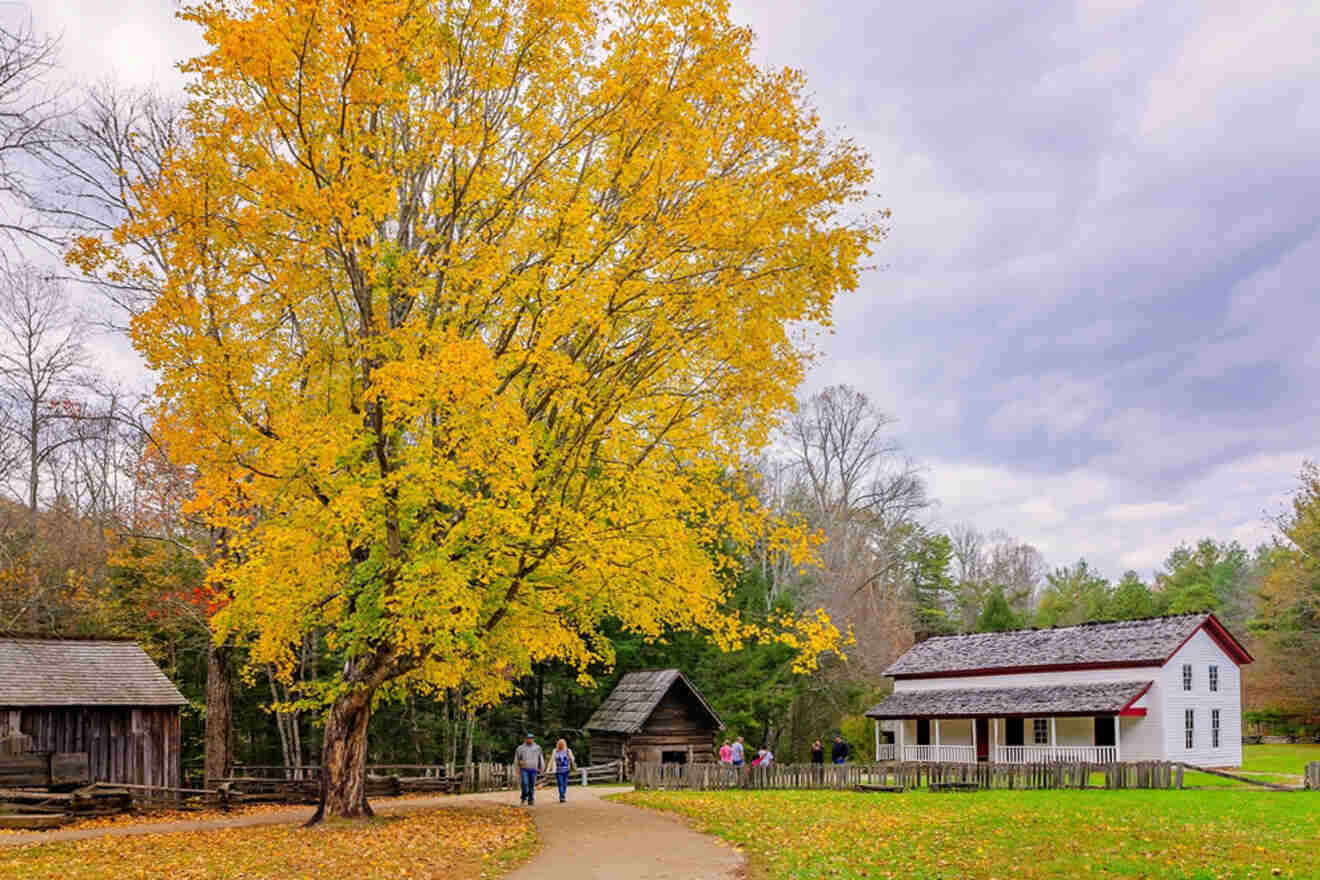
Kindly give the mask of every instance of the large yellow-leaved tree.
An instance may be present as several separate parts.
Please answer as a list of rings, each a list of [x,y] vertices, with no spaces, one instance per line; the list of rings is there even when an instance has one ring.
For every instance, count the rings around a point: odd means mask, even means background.
[[[155,181],[140,187],[141,210],[110,240],[83,240],[70,259],[154,292],[132,329],[136,345],[158,374],[158,436],[199,475],[193,508],[230,538],[210,577],[228,602],[215,621],[221,635],[248,637],[258,660],[286,665],[306,632],[325,632],[343,670],[325,685],[324,814],[363,812],[363,765],[372,700],[405,688],[465,687],[493,700],[538,661],[557,658],[580,667],[610,654],[597,626],[610,617],[645,635],[676,627],[706,632],[730,645],[749,633],[722,609],[721,551],[775,527],[739,490],[735,475],[789,404],[807,359],[802,330],[827,322],[833,296],[851,287],[884,217],[863,212],[869,159],[852,142],[826,135],[805,99],[799,73],[758,69],[749,32],[731,25],[723,0],[209,0],[183,13],[203,28],[211,50],[186,66],[194,75],[184,140]],[[825,618],[780,620],[769,635],[795,643],[807,663],[838,636]],[[147,260],[129,242],[159,242]]]

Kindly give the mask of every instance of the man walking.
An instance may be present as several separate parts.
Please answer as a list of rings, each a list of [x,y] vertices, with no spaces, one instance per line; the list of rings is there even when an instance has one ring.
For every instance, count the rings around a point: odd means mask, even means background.
[[[832,749],[832,760],[835,765],[843,765],[847,760],[850,749],[847,743],[842,739],[841,735],[836,735]]]
[[[521,798],[520,803],[530,806],[534,805],[535,788],[538,775],[545,767],[545,761],[543,753],[539,745],[534,742],[534,736],[530,732],[526,734],[524,743],[519,746],[515,753],[515,764],[519,769],[521,780]]]
[[[736,767],[741,767],[744,762],[744,750],[743,739],[740,735],[735,741],[731,748],[731,753],[732,765]]]

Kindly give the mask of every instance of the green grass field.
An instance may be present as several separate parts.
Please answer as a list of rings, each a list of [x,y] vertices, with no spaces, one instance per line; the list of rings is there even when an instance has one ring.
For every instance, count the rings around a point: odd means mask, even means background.
[[[1303,769],[1307,763],[1320,761],[1320,744],[1266,744],[1244,746],[1243,766],[1239,772],[1243,775],[1278,784],[1295,785],[1301,784]],[[1249,788],[1246,784],[1189,770],[1185,775],[1184,784],[1193,787],[1234,788]]]
[[[960,794],[913,791],[898,795],[792,791],[636,792],[620,796],[627,803],[674,812],[691,818],[698,828],[743,847],[749,859],[750,880],[785,880],[789,878],[948,878],[1174,878],[1190,880],[1217,878],[1320,878],[1320,793],[1280,793],[1256,791],[1070,791],[1000,791]]]
[[[1266,744],[1244,746],[1244,763],[1243,770],[1267,773],[1301,774],[1304,767],[1307,763],[1320,761],[1320,744]]]

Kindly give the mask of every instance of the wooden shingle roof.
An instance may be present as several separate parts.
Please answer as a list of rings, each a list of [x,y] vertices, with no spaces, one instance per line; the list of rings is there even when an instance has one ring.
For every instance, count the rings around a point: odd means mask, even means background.
[[[929,638],[913,646],[883,673],[896,678],[938,676],[974,672],[1019,671],[1059,668],[1161,665],[1202,626],[1239,664],[1252,662],[1249,654],[1212,614],[1200,613],[1119,622]]]
[[[708,714],[717,729],[724,729],[723,723],[696,689],[678,669],[638,670],[625,674],[584,726],[589,731],[628,734],[636,733],[642,729],[651,714],[670,690],[677,685],[685,688],[704,712]]]
[[[131,641],[10,638],[0,637],[0,707],[77,706],[167,707],[186,704],[186,699],[141,648]]]
[[[1151,680],[1001,688],[970,688],[895,692],[865,714],[869,717],[879,719],[929,718],[1026,717],[1081,715],[1114,715],[1130,707],[1151,685]]]

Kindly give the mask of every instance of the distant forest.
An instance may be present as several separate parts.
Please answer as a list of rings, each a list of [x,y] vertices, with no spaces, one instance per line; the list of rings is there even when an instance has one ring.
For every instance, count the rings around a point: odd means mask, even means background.
[[[385,699],[371,718],[370,759],[373,763],[424,763],[504,760],[523,731],[568,739],[585,759],[591,754],[584,723],[622,672],[643,667],[681,667],[725,719],[730,734],[768,745],[784,760],[805,758],[812,740],[839,732],[855,742],[869,739],[863,712],[888,690],[881,671],[920,635],[1045,627],[1211,609],[1247,643],[1258,660],[1244,674],[1248,720],[1268,724],[1271,732],[1304,733],[1320,722],[1320,479],[1313,465],[1304,466],[1292,509],[1280,519],[1275,540],[1253,549],[1212,538],[1173,548],[1150,583],[1131,570],[1112,583],[1083,561],[1050,570],[1032,545],[967,524],[943,531],[930,526],[932,503],[920,469],[892,440],[889,417],[856,389],[835,386],[803,401],[764,460],[748,464],[763,504],[816,532],[815,560],[801,568],[766,543],[743,551],[741,568],[728,570],[729,601],[739,614],[758,621],[783,611],[821,608],[851,631],[850,645],[808,675],[793,672],[793,651],[781,644],[749,644],[728,654],[689,633],[649,642],[616,626],[610,631],[615,663],[585,682],[565,666],[541,664],[501,706],[475,705],[461,689]],[[122,394],[73,380],[91,362],[80,351],[39,409],[39,424],[24,426],[24,379],[3,373],[10,500],[0,505],[0,627],[9,632],[124,635],[140,640],[191,701],[184,714],[185,774],[202,777],[208,704],[230,703],[229,757],[237,764],[310,764],[319,758],[319,702],[300,683],[317,681],[334,661],[322,639],[307,638],[290,677],[249,662],[244,644],[212,645],[204,572],[194,549],[206,543],[186,512],[187,480],[153,456],[148,427]],[[47,291],[47,307],[76,329],[58,290]]]

